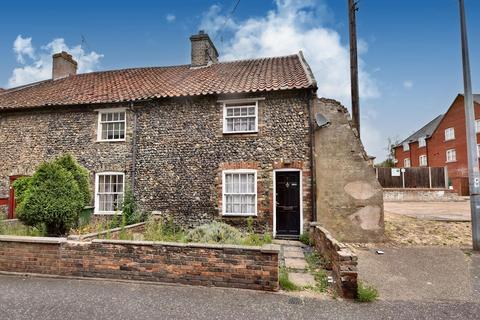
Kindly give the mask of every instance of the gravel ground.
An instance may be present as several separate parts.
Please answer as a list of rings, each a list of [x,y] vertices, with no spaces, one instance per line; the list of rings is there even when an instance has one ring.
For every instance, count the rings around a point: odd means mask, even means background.
[[[230,289],[180,286],[154,285],[142,283],[125,283],[95,280],[80,280],[37,278],[28,278],[0,275],[0,316],[1,320],[20,319],[52,320],[63,319],[113,319],[117,320],[126,319],[273,319],[431,319],[477,319],[480,312],[479,302],[443,301],[426,302],[416,301],[381,301],[365,304],[346,301],[322,300],[279,294]]]

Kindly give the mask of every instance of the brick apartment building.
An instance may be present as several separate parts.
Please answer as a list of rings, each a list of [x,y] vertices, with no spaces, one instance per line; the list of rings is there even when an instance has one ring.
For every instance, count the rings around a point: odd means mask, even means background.
[[[445,114],[438,116],[423,127],[395,146],[394,149],[396,162],[395,167],[419,167],[423,166],[440,167],[447,167],[449,179],[449,185],[457,192],[461,195],[468,195],[468,168],[464,103],[464,96],[459,94]],[[475,94],[474,99],[475,117],[476,121],[475,125],[477,134],[477,154],[480,154],[479,150],[480,146],[480,94]]]

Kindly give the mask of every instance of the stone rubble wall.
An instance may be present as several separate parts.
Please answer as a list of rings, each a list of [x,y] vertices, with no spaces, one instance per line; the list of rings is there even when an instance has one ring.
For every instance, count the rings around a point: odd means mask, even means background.
[[[28,273],[53,275],[133,280],[194,285],[229,287],[271,291],[277,291],[279,287],[278,277],[279,271],[279,250],[277,246],[249,247],[228,245],[190,244],[110,240],[94,240],[87,242],[71,241],[64,238],[55,238],[0,236],[0,272]]]
[[[315,104],[315,112],[319,112],[330,122],[329,126],[315,129],[315,153],[317,204],[317,213],[316,220],[324,226],[340,241],[353,242],[369,242],[382,240],[384,231],[383,195],[374,170],[355,129],[352,128],[350,117],[346,108],[336,101],[322,98],[317,100]]]
[[[358,257],[345,245],[339,242],[324,228],[312,222],[311,233],[317,250],[327,261],[327,269],[331,270],[333,275],[334,285],[339,295],[345,298],[353,299],[357,298],[358,274],[357,266],[358,262]]]

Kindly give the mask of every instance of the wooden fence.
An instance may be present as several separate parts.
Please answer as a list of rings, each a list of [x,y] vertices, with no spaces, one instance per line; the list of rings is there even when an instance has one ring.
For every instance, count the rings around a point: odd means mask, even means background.
[[[398,168],[377,167],[376,172],[377,178],[380,184],[384,188],[422,188],[433,189],[437,188],[448,189],[448,175],[446,167],[420,167]]]

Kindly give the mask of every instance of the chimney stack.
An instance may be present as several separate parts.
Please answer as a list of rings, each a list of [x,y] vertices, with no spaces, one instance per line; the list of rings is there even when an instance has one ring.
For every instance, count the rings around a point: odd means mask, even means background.
[[[200,30],[198,34],[193,35],[190,37],[191,43],[191,67],[200,67],[209,65],[209,64],[218,62],[218,52],[210,38],[203,30]]]
[[[71,75],[76,75],[77,69],[77,62],[73,59],[71,55],[64,51],[52,55],[53,60],[52,67],[52,79],[55,80],[67,77]]]

